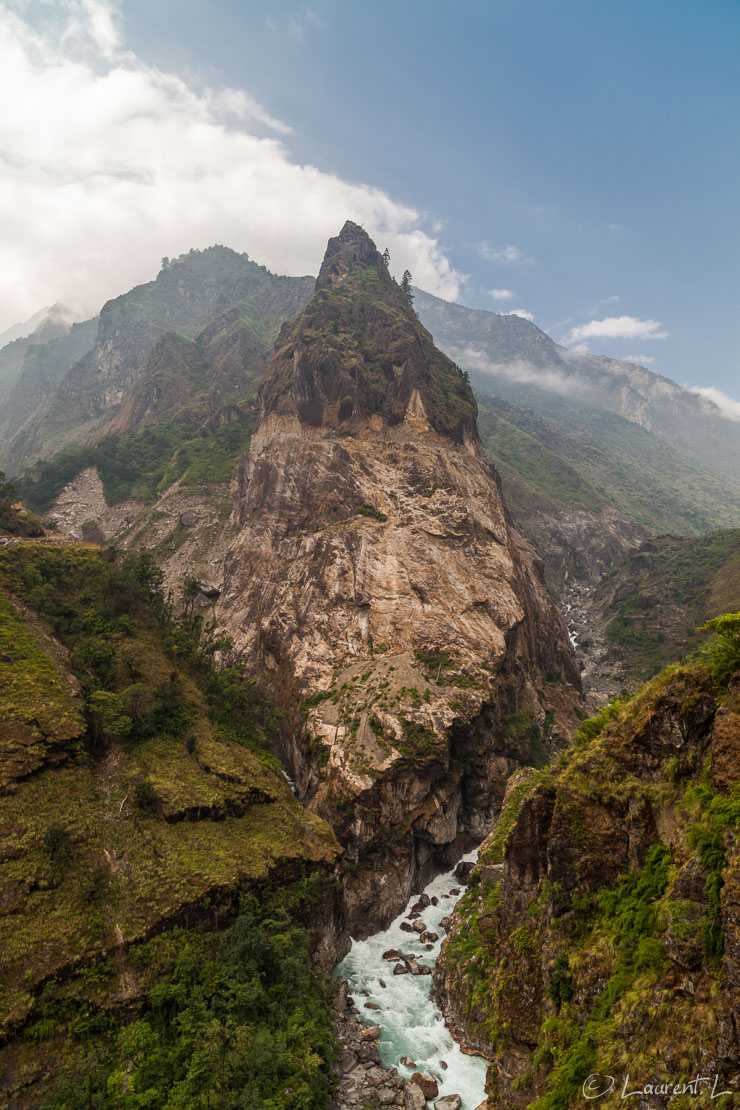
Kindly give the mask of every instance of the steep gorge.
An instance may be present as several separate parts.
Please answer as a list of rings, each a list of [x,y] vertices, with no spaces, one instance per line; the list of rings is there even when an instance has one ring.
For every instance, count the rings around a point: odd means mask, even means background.
[[[349,929],[357,936],[388,923],[418,884],[486,835],[499,809],[508,773],[532,758],[532,744],[557,743],[572,724],[578,679],[564,625],[547,592],[540,561],[531,545],[513,528],[503,503],[498,479],[481,448],[476,425],[476,404],[466,378],[435,346],[365,231],[350,222],[328,246],[313,298],[296,324],[284,325],[260,392],[260,414],[252,444],[233,481],[237,533],[227,557],[217,614],[240,652],[283,708],[282,755],[307,806],[330,822],[345,849]]]

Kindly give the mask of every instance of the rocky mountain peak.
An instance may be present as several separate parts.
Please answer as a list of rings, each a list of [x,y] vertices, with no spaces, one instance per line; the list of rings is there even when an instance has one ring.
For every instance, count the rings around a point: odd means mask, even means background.
[[[348,223],[330,245],[315,294],[296,323],[283,327],[261,391],[261,420],[233,482],[236,533],[224,564],[224,585],[216,610],[236,648],[271,689],[286,715],[281,732],[282,754],[302,801],[332,824],[355,871],[347,912],[353,936],[396,915],[417,881],[453,859],[491,827],[510,771],[531,758],[531,736],[567,729],[578,680],[564,626],[549,597],[536,553],[510,525],[496,477],[478,442],[475,404],[467,378],[435,345],[363,229]],[[508,721],[526,721],[513,741]],[[546,675],[559,675],[563,682],[548,687]]]
[[[382,257],[369,236],[362,227],[347,219],[339,235],[329,239],[323,262],[316,283],[316,290],[328,289],[340,283],[348,273],[359,265],[372,265],[379,269],[384,266]]]
[[[269,416],[297,416],[303,426],[357,432],[367,421],[379,417],[389,426],[400,425],[410,412],[425,418],[435,431],[456,442],[477,441],[477,408],[467,377],[438,349],[415,313],[410,297],[394,280],[374,243],[362,228],[348,220],[339,235],[330,240],[312,300],[296,323],[283,329],[261,389],[262,422]]]

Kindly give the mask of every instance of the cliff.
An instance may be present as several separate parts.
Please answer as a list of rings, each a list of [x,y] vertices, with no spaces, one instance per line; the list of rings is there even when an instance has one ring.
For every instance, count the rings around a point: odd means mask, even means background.
[[[554,742],[571,714],[577,677],[561,620],[546,591],[540,560],[508,520],[495,473],[483,454],[477,434],[475,401],[465,376],[437,349],[365,232],[349,222],[328,247],[312,300],[295,325],[284,325],[260,392],[260,415],[251,448],[233,480],[237,534],[226,559],[223,591],[216,610],[240,652],[263,676],[287,713],[282,734],[283,756],[308,807],[329,820],[343,845],[353,881],[348,886],[350,926],[356,935],[389,921],[417,882],[487,833],[499,808],[508,772],[531,758],[534,741]]]
[[[553,770],[514,777],[497,827],[483,845],[468,891],[459,903],[436,970],[436,992],[459,1038],[491,1059],[487,1088],[491,1110],[531,1107],[540,1110],[581,1106],[586,1079],[596,1074],[601,1106],[620,1106],[624,1079],[631,1090],[687,1082],[697,1075],[718,1077],[718,1091],[731,1091],[718,1105],[735,1105],[740,1078],[738,950],[738,844],[740,757],[740,673],[727,685],[727,666],[713,670],[703,665],[669,669],[630,702],[612,705],[579,728],[572,747]],[[680,1103],[659,1090],[635,1103],[654,1110]],[[730,652],[738,667],[737,636]]]

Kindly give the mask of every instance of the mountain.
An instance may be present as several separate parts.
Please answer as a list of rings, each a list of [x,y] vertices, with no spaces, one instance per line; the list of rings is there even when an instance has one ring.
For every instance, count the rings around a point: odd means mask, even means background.
[[[25,338],[31,335],[39,324],[43,322],[50,310],[49,305],[38,310],[30,317],[25,321],[10,326],[0,333],[0,350],[19,339]]]
[[[468,372],[479,398],[482,439],[501,473],[507,497],[516,516],[540,548],[554,581],[572,573],[596,577],[640,539],[659,531],[695,534],[713,528],[735,526],[740,518],[740,425],[724,418],[719,409],[667,379],[632,364],[566,350],[524,318],[468,309],[416,290],[416,309],[440,346]]]
[[[312,300],[296,322],[284,325],[259,393],[260,413],[250,449],[234,477],[236,534],[225,561],[223,589],[215,611],[239,653],[264,680],[285,713],[281,753],[305,804],[332,824],[352,867],[347,920],[355,936],[391,919],[420,880],[480,838],[497,814],[508,771],[542,753],[568,729],[578,681],[563,623],[546,590],[540,559],[508,519],[495,472],[484,455],[477,432],[475,399],[463,374],[436,347],[365,231],[349,221],[328,246]]]
[[[740,422],[727,419],[713,402],[635,363],[562,348],[530,321],[515,315],[502,315],[452,304],[416,290],[418,312],[445,350],[452,351],[462,366],[468,370],[477,386],[525,408],[530,408],[547,417],[562,414],[562,401],[614,412],[660,436],[701,466],[740,478]]]
[[[7,471],[16,473],[38,458],[49,457],[74,441],[96,442],[113,430],[128,426],[125,416],[116,421],[140,376],[146,372],[155,343],[170,332],[184,340],[196,339],[201,331],[237,305],[243,305],[242,319],[230,321],[234,330],[254,331],[255,341],[264,344],[264,363],[280,323],[295,314],[305,302],[311,282],[304,279],[277,277],[242,254],[217,246],[204,251],[193,251],[167,264],[154,281],[138,287],[103,306],[91,350],[75,362],[59,380],[53,393],[35,407],[21,428],[5,444],[0,460]],[[161,352],[154,360],[161,366]]]
[[[77,323],[75,311],[62,304],[56,304],[50,308],[42,310],[28,321],[28,325],[35,321],[34,329],[6,343],[0,350],[0,399],[10,404],[10,409],[3,409],[0,427],[0,444],[12,436],[26,417],[55,386],[72,364],[92,347],[97,319]],[[19,330],[25,332],[26,326],[20,325],[5,334],[12,334]]]
[[[734,1106],[740,1067],[740,1040],[736,1023],[740,959],[740,854],[738,847],[740,767],[740,670],[736,619],[715,645],[713,666],[671,667],[631,702],[613,705],[582,725],[556,767],[543,772],[522,772],[511,779],[499,824],[482,846],[467,892],[457,907],[436,971],[436,993],[461,1040],[490,1058],[487,1086],[489,1110],[551,1110],[582,1105],[584,1089],[607,1106],[618,1105],[626,1090],[648,1092],[637,1104],[662,1109],[676,1104],[671,1085],[708,1075],[693,1094],[708,1093],[716,1077],[715,1096]]]

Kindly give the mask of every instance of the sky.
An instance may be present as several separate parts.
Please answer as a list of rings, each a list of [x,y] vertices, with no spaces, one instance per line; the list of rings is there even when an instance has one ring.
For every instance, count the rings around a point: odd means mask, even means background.
[[[0,0],[0,235],[0,330],[61,299],[90,314],[105,300],[155,276],[161,259],[220,241],[285,274],[317,273],[328,237],[352,217],[391,253],[391,267],[398,277],[408,267],[419,287],[472,307],[526,315],[562,344],[636,361],[720,400],[740,397],[739,236],[740,4],[737,0],[378,0],[207,0]]]

